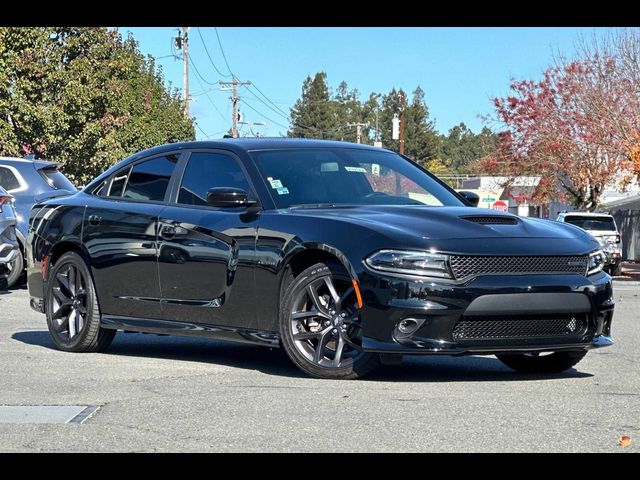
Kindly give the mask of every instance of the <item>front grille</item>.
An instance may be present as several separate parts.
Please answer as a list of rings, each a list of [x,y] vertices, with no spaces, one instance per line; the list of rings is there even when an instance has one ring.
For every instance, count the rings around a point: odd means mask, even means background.
[[[499,317],[477,316],[464,317],[457,322],[453,331],[453,338],[458,341],[463,340],[517,339],[543,337],[552,337],[575,336],[583,334],[587,327],[587,317],[586,314],[567,316],[540,316]]]
[[[518,223],[518,219],[516,217],[504,216],[464,216],[459,218],[476,223],[485,225],[492,224],[506,224],[513,225]]]
[[[534,274],[545,273],[568,274],[577,274],[586,275],[588,260],[588,255],[574,256],[470,256],[452,255],[450,259],[452,272],[455,279],[463,279],[479,275],[495,274]]]

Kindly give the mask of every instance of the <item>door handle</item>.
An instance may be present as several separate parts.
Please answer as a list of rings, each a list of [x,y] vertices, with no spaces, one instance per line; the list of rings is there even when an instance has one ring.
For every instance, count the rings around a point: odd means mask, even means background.
[[[96,226],[100,224],[102,219],[103,218],[97,215],[90,215],[88,218],[89,223],[92,225]]]
[[[163,225],[160,231],[160,235],[165,238],[172,238],[176,235],[177,231],[175,226],[169,225]]]

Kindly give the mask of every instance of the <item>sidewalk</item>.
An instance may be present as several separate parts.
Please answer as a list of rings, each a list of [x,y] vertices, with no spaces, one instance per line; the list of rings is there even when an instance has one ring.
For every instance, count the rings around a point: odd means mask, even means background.
[[[622,262],[622,275],[613,277],[616,281],[631,281],[640,282],[640,262]]]

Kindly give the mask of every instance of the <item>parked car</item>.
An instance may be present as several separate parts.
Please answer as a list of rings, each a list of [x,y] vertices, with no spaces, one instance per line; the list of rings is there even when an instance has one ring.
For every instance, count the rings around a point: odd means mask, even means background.
[[[18,246],[15,227],[16,219],[13,203],[13,197],[0,186],[0,290],[5,290],[8,286],[7,276],[9,270],[7,265],[12,263],[18,251]]]
[[[583,230],[571,225],[469,207],[478,200],[476,194],[458,193],[417,164],[391,151],[357,144],[299,139],[229,139],[214,141],[169,144],[137,153],[112,167],[75,195],[41,202],[32,208],[28,243],[28,284],[32,307],[45,314],[52,339],[61,350],[75,352],[106,350],[118,330],[214,337],[275,347],[282,346],[294,364],[313,377],[350,379],[365,375],[381,362],[397,362],[405,354],[495,354],[503,363],[520,372],[561,372],[577,364],[590,349],[610,345],[613,309],[611,277],[602,271],[604,257],[596,240]]]
[[[610,214],[587,212],[560,212],[556,221],[566,222],[577,226],[587,231],[601,244],[605,257],[605,270],[610,274],[616,276],[621,274],[622,262],[622,249],[621,236],[616,224],[615,219]]]
[[[0,185],[16,198],[14,204],[17,214],[17,237],[19,245],[19,250],[14,259],[8,266],[9,270],[8,279],[9,286],[14,286],[20,279],[25,267],[24,256],[24,248],[28,227],[29,212],[34,203],[50,197],[70,194],[78,191],[75,187],[64,175],[59,169],[59,164],[53,162],[9,157],[0,157]]]

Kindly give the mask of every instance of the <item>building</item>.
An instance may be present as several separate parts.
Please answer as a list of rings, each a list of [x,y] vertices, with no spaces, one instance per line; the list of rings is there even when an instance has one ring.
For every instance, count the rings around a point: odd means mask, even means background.
[[[640,195],[636,195],[608,202],[600,207],[598,210],[609,213],[614,217],[621,236],[622,244],[622,256],[624,260],[640,261]]]
[[[506,211],[521,216],[529,216],[543,218],[555,218],[560,210],[564,209],[564,204],[557,204],[553,217],[549,217],[550,205],[537,202],[532,199],[535,190],[541,177],[537,176],[521,176],[510,180],[509,177],[495,176],[479,176],[462,179],[460,190],[469,190],[478,194],[480,198],[479,207]],[[509,186],[505,187],[508,182]]]

